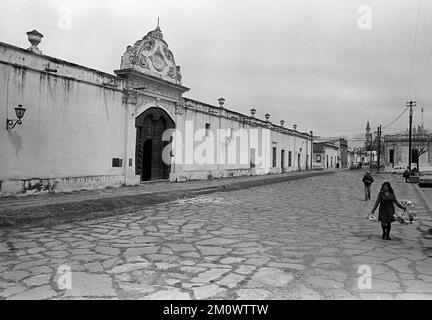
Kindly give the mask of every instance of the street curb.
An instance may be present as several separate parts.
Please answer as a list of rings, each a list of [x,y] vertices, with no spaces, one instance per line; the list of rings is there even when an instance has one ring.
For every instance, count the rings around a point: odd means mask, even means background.
[[[56,223],[69,222],[74,222],[96,218],[106,217],[124,214],[133,212],[137,210],[141,210],[149,206],[174,201],[181,199],[193,198],[199,195],[209,194],[217,192],[228,192],[232,191],[252,188],[266,185],[273,184],[319,176],[334,174],[334,171],[313,171],[301,174],[272,177],[256,180],[249,181],[229,182],[218,186],[197,188],[196,189],[169,191],[163,191],[143,194],[125,195],[120,195],[112,197],[57,204],[52,204],[33,207],[27,207],[19,209],[0,212],[0,227],[42,226],[51,225]]]
[[[421,196],[424,201],[426,204],[426,205],[431,213],[432,213],[432,203],[430,203],[428,199],[425,196],[423,192],[420,187],[416,184],[414,184],[415,189],[416,189]]]

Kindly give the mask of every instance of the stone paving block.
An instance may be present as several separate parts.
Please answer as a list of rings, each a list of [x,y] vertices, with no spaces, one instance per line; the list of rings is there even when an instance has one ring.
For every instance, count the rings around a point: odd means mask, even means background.
[[[147,262],[141,262],[137,263],[130,263],[116,266],[107,273],[111,273],[115,274],[124,273],[137,270],[148,268],[151,264]]]
[[[124,254],[125,256],[136,255],[140,255],[153,254],[159,251],[160,247],[158,246],[152,246],[148,247],[142,247],[130,248],[126,250]]]
[[[401,258],[398,258],[385,263],[387,265],[391,267],[399,272],[404,273],[411,273],[412,271],[409,267],[412,263],[410,260]]]
[[[26,290],[27,290],[27,288],[21,285],[12,285],[5,289],[0,291],[0,297],[5,298],[15,295]]]
[[[244,262],[246,264],[258,266],[261,266],[266,264],[272,259],[268,258],[251,258],[253,259],[249,259]]]
[[[117,248],[105,247],[99,246],[94,249],[94,250],[99,253],[106,255],[118,256],[120,254],[120,250]]]
[[[360,299],[365,300],[395,300],[396,298],[396,296],[391,294],[381,293],[374,292],[371,292],[367,293],[359,293]]]
[[[418,280],[404,280],[403,282],[407,287],[406,292],[409,293],[428,293],[432,294],[432,283]]]
[[[31,271],[32,274],[48,274],[53,273],[53,270],[50,268],[46,266],[39,266],[31,268],[28,270]]]
[[[65,290],[65,296],[67,297],[71,296],[78,297],[101,297],[116,296],[116,293],[113,288],[113,283],[108,275],[99,275],[81,272],[73,272],[72,275],[72,288]]]
[[[237,242],[239,241],[235,239],[219,238],[212,238],[210,239],[204,240],[196,242],[195,244],[198,245],[202,245],[206,246],[207,245],[216,246],[220,246],[232,244]]]
[[[0,276],[4,279],[12,281],[18,281],[30,275],[28,272],[24,271],[4,271]]]
[[[296,295],[297,298],[301,300],[321,300],[323,297],[320,293],[307,287],[303,285],[300,285],[298,291]]]
[[[180,265],[176,264],[172,264],[163,262],[158,262],[160,263],[155,263],[155,265],[158,269],[165,270],[166,270],[178,267]]]
[[[325,277],[321,276],[312,276],[305,279],[306,283],[314,287],[327,288],[343,288],[344,286],[342,282],[336,281],[330,278]]]
[[[269,291],[261,289],[241,289],[237,291],[236,290],[237,297],[238,295],[238,300],[264,300],[270,297],[272,295]]]
[[[50,286],[47,285],[39,287],[26,290],[8,298],[7,300],[42,300],[51,298],[55,296],[56,296],[56,292],[52,290]]]
[[[432,276],[432,268],[430,264],[428,265],[420,264],[416,264],[415,268],[418,273],[423,274],[429,275]]]
[[[99,261],[97,261],[87,264],[85,264],[86,269],[92,273],[96,272],[100,272],[104,271],[104,269],[102,265]]]
[[[230,269],[212,269],[199,274],[198,276],[191,279],[192,282],[198,282],[207,283],[216,279],[220,277],[226,273],[230,271]]]
[[[227,257],[225,258],[220,260],[220,263],[225,264],[234,264],[242,262],[242,261],[246,259],[244,258],[231,257]]]
[[[187,292],[183,292],[179,289],[172,289],[168,290],[163,290],[153,293],[153,294],[142,297],[142,299],[149,300],[191,300],[190,296]]]
[[[167,244],[171,249],[172,251],[177,252],[185,251],[190,252],[196,251],[195,247],[193,245],[187,244]]]
[[[145,255],[147,256],[145,257],[151,261],[156,261],[171,262],[176,261],[178,260],[177,256],[173,255],[161,254],[152,254],[148,255]]]
[[[191,273],[198,273],[202,272],[206,270],[206,268],[200,267],[195,267],[187,266],[183,266],[185,267],[181,267],[180,270],[184,272]]]
[[[6,243],[0,243],[0,253],[6,253],[10,251],[10,250]]]
[[[208,285],[197,288],[193,290],[194,294],[197,299],[208,299],[217,295],[221,293],[226,291],[227,290],[219,287],[219,286],[212,284],[213,285]]]
[[[305,270],[305,266],[301,264],[285,263],[271,262],[267,264],[270,267],[274,267],[284,269],[291,269],[299,271],[301,271]]]
[[[49,283],[52,276],[52,274],[46,274],[42,275],[39,275],[25,279],[23,281],[26,285],[30,287],[33,286],[38,286],[45,285]]]
[[[294,278],[292,275],[275,268],[268,268],[264,267],[259,269],[258,269],[251,279],[247,284],[248,287],[255,287],[268,286],[283,287],[288,285]]]
[[[402,294],[397,294],[396,297],[397,300],[432,300],[432,294],[413,293],[404,293]]]
[[[235,288],[238,284],[240,282],[244,280],[245,278],[245,276],[243,276],[235,274],[230,274],[216,283],[220,285],[221,286],[225,286],[232,289],[233,288]]]
[[[200,250],[201,254],[204,255],[224,255],[230,252],[232,249],[216,247],[204,246],[197,246],[198,250]]]
[[[110,268],[119,262],[121,260],[117,257],[113,258],[111,258],[104,261],[102,264],[104,268]]]

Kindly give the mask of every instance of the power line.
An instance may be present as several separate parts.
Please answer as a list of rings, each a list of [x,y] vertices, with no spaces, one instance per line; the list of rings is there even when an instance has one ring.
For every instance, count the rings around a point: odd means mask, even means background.
[[[430,26],[431,28],[432,19],[428,20],[429,12],[429,1],[427,1],[426,7],[424,10],[423,23],[424,21],[423,28],[421,35],[426,37],[419,43],[423,44],[423,51],[419,54],[420,60],[420,65],[425,62],[424,68],[420,72],[419,76],[415,79],[414,84],[414,96],[417,96],[421,91],[419,90],[423,89],[423,81],[425,77],[429,70],[428,68],[430,61],[428,58],[432,44],[429,34]]]
[[[408,107],[406,107],[399,116],[398,116],[391,122],[387,125],[381,128],[384,129],[390,126],[400,118],[408,109]]]
[[[408,94],[408,98],[410,98],[412,82],[413,80],[414,62],[416,54],[417,40],[418,28],[420,11],[421,7],[421,1],[419,0],[418,3],[418,8],[416,22],[415,32],[413,49],[411,59],[411,66]]]

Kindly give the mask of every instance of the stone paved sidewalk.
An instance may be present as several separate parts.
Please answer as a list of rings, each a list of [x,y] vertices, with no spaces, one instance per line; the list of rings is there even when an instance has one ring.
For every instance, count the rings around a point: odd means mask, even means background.
[[[375,182],[372,189],[374,199],[383,181],[390,180],[399,199],[413,200],[419,220],[414,224],[405,226],[393,224],[391,241],[382,240],[380,225],[366,220],[374,201],[363,201],[362,172],[346,172],[323,176],[313,177],[229,192],[220,192],[159,204],[120,216],[108,217],[44,227],[3,228],[0,232],[0,298],[5,299],[186,299],[414,299],[432,299],[432,235],[426,231],[432,226],[432,214],[412,184],[405,184],[402,178],[389,175],[374,175]],[[360,272],[369,268],[371,277],[371,286],[359,287]],[[71,267],[71,289],[61,287],[65,274],[64,267]]]
[[[334,171],[307,171],[303,172],[295,172],[258,176],[248,176],[232,178],[216,179],[208,181],[191,181],[183,183],[171,183],[167,181],[149,182],[133,187],[110,188],[98,190],[84,190],[70,193],[48,194],[0,198],[0,227],[5,226],[25,224],[44,225],[67,221],[72,221],[131,212],[155,204],[219,191],[230,191],[297,179],[334,173]]]

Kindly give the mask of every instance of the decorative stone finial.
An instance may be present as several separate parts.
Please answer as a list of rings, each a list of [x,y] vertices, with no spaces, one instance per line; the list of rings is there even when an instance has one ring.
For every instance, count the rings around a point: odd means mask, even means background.
[[[155,30],[149,32],[148,35],[149,35],[154,38],[156,39],[163,40],[163,34],[159,26],[160,25],[158,25]]]
[[[293,127],[296,132],[297,129],[297,125],[295,124],[294,123]]]
[[[266,120],[269,121],[270,116],[271,115],[267,113],[265,116]]]
[[[182,78],[181,72],[181,68],[180,66],[176,66],[176,78],[178,82],[178,84],[182,85],[181,84]]]
[[[254,117],[256,113],[256,109],[254,108],[253,107],[250,111],[253,118]]]
[[[280,123],[283,128],[285,121],[283,120],[281,120]]]
[[[225,99],[222,97],[218,99],[219,104],[222,109],[225,102]]]
[[[37,47],[43,37],[43,35],[36,30],[32,30],[32,31],[27,32],[28,37],[28,41],[30,42],[32,46],[29,48],[27,49],[33,52],[38,54],[42,54],[42,51]]]

